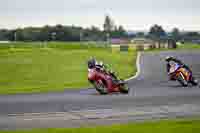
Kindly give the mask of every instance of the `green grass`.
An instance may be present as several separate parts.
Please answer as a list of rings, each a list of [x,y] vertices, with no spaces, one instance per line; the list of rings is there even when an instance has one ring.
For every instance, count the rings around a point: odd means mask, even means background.
[[[87,60],[92,56],[96,57],[99,60],[101,60],[111,65],[121,78],[127,78],[135,74],[136,68],[135,69],[136,52],[132,51],[132,52],[111,53],[111,50],[108,48],[100,48],[93,45],[88,46],[77,43],[69,43],[71,44],[53,42],[53,43],[42,44],[38,43],[22,43],[4,44],[0,44],[0,94],[6,94],[29,93],[36,93],[54,91],[62,91],[67,89],[82,88],[90,86],[87,80]]]
[[[180,49],[200,49],[200,44],[186,43],[187,44],[183,44],[178,47]]]
[[[0,132],[1,133],[199,133],[200,131],[200,120],[164,120],[162,121],[151,122],[139,123],[134,123],[117,125],[105,126],[101,126],[89,128],[77,128],[59,129],[34,129],[30,130],[12,131],[4,131]]]

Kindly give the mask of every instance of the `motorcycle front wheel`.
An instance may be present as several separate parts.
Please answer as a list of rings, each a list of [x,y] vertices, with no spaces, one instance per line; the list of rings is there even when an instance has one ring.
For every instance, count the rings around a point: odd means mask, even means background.
[[[177,78],[178,81],[182,86],[187,87],[188,85],[188,83],[185,79],[182,73],[181,72]]]
[[[94,85],[96,89],[99,93],[103,95],[108,94],[108,91],[105,84],[101,81],[102,82],[94,82]]]
[[[191,81],[190,81],[193,86],[197,86],[198,84],[198,80],[193,77],[192,77]]]

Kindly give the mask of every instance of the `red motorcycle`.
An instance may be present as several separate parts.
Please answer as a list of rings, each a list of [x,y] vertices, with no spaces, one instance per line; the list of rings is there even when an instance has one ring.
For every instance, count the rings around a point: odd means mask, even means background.
[[[118,92],[126,94],[129,92],[129,88],[127,84],[128,83],[126,83],[122,80],[115,82],[113,81],[113,77],[112,75],[105,72],[94,67],[95,68],[88,69],[88,79],[91,84],[93,84],[93,85],[100,94],[106,94],[116,92]]]

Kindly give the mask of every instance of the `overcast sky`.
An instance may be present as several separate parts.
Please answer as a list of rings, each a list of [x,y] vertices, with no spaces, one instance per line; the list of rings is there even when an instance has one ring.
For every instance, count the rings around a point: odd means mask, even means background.
[[[117,25],[123,25],[126,29],[131,30],[148,30],[151,25],[155,24],[159,24],[163,26],[166,30],[170,30],[174,27],[177,27],[181,30],[193,30],[200,31],[200,0],[0,0],[0,28],[12,28],[28,26],[37,26],[61,24],[66,25],[73,25],[71,24],[87,27],[93,25],[97,26],[101,28],[103,24],[105,15],[108,14],[112,17]]]

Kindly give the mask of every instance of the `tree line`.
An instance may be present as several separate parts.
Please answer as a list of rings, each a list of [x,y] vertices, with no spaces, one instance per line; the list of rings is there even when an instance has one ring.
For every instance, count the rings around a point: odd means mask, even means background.
[[[66,26],[62,25],[50,26],[47,25],[42,27],[33,27],[19,28],[11,30],[5,29],[0,29],[0,40],[19,41],[105,41],[110,38],[127,38],[140,37],[149,38],[155,40],[160,40],[165,39],[163,40],[170,38],[176,41],[180,41],[182,40],[187,41],[196,40],[200,38],[200,34],[197,32],[186,32],[184,33],[180,32],[178,28],[174,28],[171,32],[166,32],[162,27],[162,26],[156,24],[151,27],[150,28],[148,33],[146,35],[144,32],[140,32],[132,34],[128,34],[128,32],[121,25],[119,26],[115,25],[114,21],[108,14],[105,18],[103,26],[103,30],[100,30],[98,27],[92,26],[89,28],[85,28],[77,26]]]

